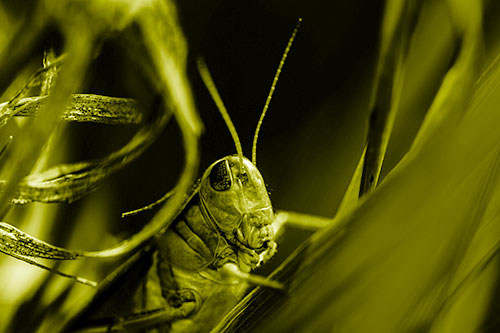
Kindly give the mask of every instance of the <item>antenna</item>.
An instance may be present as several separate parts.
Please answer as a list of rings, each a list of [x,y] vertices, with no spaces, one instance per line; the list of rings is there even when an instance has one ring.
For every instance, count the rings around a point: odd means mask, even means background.
[[[252,151],[252,163],[256,166],[256,158],[257,142],[260,129],[270,103],[273,94],[276,87],[277,82],[280,75],[286,59],[302,21],[302,18],[299,18],[297,23],[290,38],[283,54],[277,70],[274,77],[270,90],[256,128],[253,140]]]
[[[153,208],[162,203],[168,200],[175,192],[175,190],[173,190],[168,192],[159,199],[152,203],[146,206],[133,210],[122,213],[121,217],[123,218],[136,215],[144,211],[153,209]]]
[[[201,57],[197,59],[197,64],[198,70],[205,85],[221,114],[230,132],[236,147],[237,152],[240,162],[240,172],[242,171],[243,165],[243,154],[241,144],[233,122],[232,122],[228,113],[216,88],[209,71],[204,61]]]

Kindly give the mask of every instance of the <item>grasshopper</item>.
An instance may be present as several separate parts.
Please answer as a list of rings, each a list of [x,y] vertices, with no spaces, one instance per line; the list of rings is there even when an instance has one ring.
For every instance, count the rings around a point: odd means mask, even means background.
[[[224,157],[211,164],[205,171],[201,179],[179,209],[177,217],[173,223],[138,253],[133,256],[104,282],[93,301],[82,315],[67,326],[67,330],[111,331],[116,330],[150,330],[155,328],[161,331],[190,332],[213,327],[219,319],[213,313],[225,313],[243,297],[250,284],[260,285],[276,289],[282,289],[282,284],[251,273],[254,269],[267,262],[277,251],[275,236],[280,226],[277,220],[263,178],[256,165],[256,148],[259,131],[281,71],[300,24],[300,19],[289,40],[277,70],[268,96],[255,131],[252,150],[252,161],[243,156],[241,144],[234,126],[220,97],[204,62],[199,59],[198,66],[201,77],[215,102],[230,132],[236,147],[237,154]],[[131,215],[153,207],[168,198],[168,194],[152,205],[124,214]],[[131,295],[126,302],[121,294],[118,301],[113,300],[113,293],[124,294]],[[96,306],[99,316],[89,314],[91,309],[95,314]]]

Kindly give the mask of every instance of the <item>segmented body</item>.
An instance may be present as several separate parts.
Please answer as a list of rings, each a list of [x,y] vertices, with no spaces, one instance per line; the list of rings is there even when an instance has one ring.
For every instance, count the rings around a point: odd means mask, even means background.
[[[178,332],[197,331],[199,327],[211,327],[242,298],[248,287],[247,283],[224,270],[229,264],[242,272],[248,272],[266,262],[277,251],[274,239],[274,214],[262,177],[257,169],[248,159],[244,158],[242,166],[238,156],[228,156],[212,164],[205,173],[197,190],[180,209],[177,217],[164,232],[158,235],[150,247],[129,263],[125,263],[114,275],[108,287],[105,282],[100,293],[89,306],[100,315],[95,318],[79,318],[84,322],[77,322],[69,326],[70,330],[96,327],[114,330],[129,330],[157,328]]]
[[[244,283],[233,284],[222,280],[216,267],[224,262],[236,260],[235,251],[210,223],[203,218],[200,209],[199,195],[195,194],[165,233],[158,236],[152,246],[152,250],[145,254],[123,273],[127,278],[120,287],[112,286],[114,293],[119,294],[125,292],[129,294],[125,297],[106,297],[105,301],[106,305],[98,310],[100,316],[94,320],[85,319],[85,329],[96,328],[115,330],[149,330],[182,332],[187,331],[198,331],[200,327],[211,327],[217,323],[213,313],[225,313],[241,299],[248,286]],[[78,323],[73,327],[81,328]]]
[[[162,257],[172,265],[190,271],[201,271],[208,268],[215,269],[222,267],[223,264],[230,262],[237,264],[237,249],[229,244],[228,240],[222,236],[218,228],[203,216],[200,205],[199,195],[196,194],[183,212],[169,229],[160,237],[157,240]]]
[[[245,284],[234,285],[234,280],[226,275],[223,268],[228,265],[233,265],[246,272],[250,271],[268,260],[276,251],[273,226],[274,216],[270,202],[262,177],[255,166],[247,159],[240,161],[237,156],[228,156],[212,164],[205,173],[202,179],[199,192],[193,197],[173,224],[158,238],[157,269],[162,295],[170,307],[177,308],[188,302],[195,302],[196,308],[208,306],[204,302],[209,299],[211,312],[217,307],[221,311],[228,309],[239,299],[246,288]],[[195,322],[203,322],[205,328],[210,317],[210,313],[204,318],[196,318]]]
[[[148,295],[144,295],[150,309],[163,307],[165,311],[169,311],[172,317],[169,322],[165,322],[160,326],[165,326],[174,331],[196,331],[198,327],[210,327],[216,324],[217,318],[213,313],[225,313],[239,301],[249,286],[244,282],[226,280],[218,270],[226,263],[238,264],[238,247],[230,242],[211,222],[206,220],[201,211],[199,195],[197,193],[169,229],[157,239],[158,250],[155,254],[154,263],[148,275]],[[162,295],[162,299],[158,299],[158,292]]]

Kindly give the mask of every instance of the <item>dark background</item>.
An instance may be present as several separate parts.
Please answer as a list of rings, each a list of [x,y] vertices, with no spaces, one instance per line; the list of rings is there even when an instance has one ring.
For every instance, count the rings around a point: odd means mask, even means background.
[[[181,20],[188,40],[190,51],[189,71],[195,92],[196,103],[205,126],[202,142],[202,170],[216,159],[235,152],[234,144],[214,104],[200,80],[194,64],[195,56],[203,55],[239,134],[245,155],[250,157],[253,134],[281,56],[298,18],[302,17],[303,23],[287,60],[261,131],[258,146],[258,165],[268,185],[276,208],[294,210],[332,217],[361,153],[366,128],[369,96],[375,57],[381,11],[381,1],[344,1],[327,4],[323,1],[296,2],[274,1],[218,1],[207,3],[187,1],[179,3]],[[146,177],[168,172],[173,155],[157,153]],[[156,177],[153,182],[159,191],[151,190],[151,198],[158,197],[165,188]]]
[[[370,90],[372,84],[383,1],[365,1],[327,2],[322,1],[296,2],[276,1],[217,1],[208,3],[182,0],[179,4],[180,20],[188,41],[189,51],[188,69],[198,109],[205,127],[201,142],[202,151],[200,173],[218,158],[236,152],[229,132],[199,76],[195,64],[196,57],[203,56],[238,132],[245,156],[250,157],[254,131],[282,54],[299,17],[304,20],[286,62],[261,130],[258,143],[257,164],[268,186],[275,208],[333,217],[361,153],[365,138]],[[111,191],[114,197],[110,205],[111,215],[118,216],[123,211],[143,206],[159,198],[174,185],[182,166],[183,150],[176,122],[172,120],[160,138],[143,156],[113,176],[99,191]],[[115,36],[101,45],[99,57],[91,64],[84,91],[114,96],[133,96],[154,106],[151,84],[128,52],[123,36]],[[104,155],[124,144],[137,128],[122,128],[90,124],[70,125],[69,135],[75,139],[70,151],[75,161]],[[134,228],[142,226],[154,212],[128,218],[126,225]],[[126,227],[120,223],[118,229]]]
[[[381,1],[347,1],[328,3],[321,1],[300,2],[272,1],[246,1],[240,2],[220,1],[207,8],[198,8],[196,4],[187,2],[180,7],[192,53],[204,55],[215,81],[236,126],[246,155],[250,157],[253,134],[281,56],[298,18],[303,17],[302,25],[283,70],[260,134],[257,150],[258,165],[271,191],[274,204],[277,208],[294,210],[332,217],[349,179],[363,143],[367,117],[368,89],[371,84],[371,74],[374,63],[381,11]],[[213,103],[194,72],[193,78],[198,106],[206,128],[203,144],[203,164],[207,166],[211,159],[235,152],[233,143]],[[201,13],[207,14],[202,24],[193,24],[189,18]]]

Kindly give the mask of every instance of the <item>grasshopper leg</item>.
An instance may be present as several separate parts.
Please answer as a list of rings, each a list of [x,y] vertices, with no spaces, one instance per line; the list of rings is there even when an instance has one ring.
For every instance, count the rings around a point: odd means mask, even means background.
[[[184,302],[178,307],[167,306],[165,307],[138,313],[125,317],[119,318],[112,327],[108,327],[109,331],[118,330],[129,331],[150,328],[157,326],[163,326],[168,323],[172,323],[178,320],[188,317],[196,308],[196,302]]]
[[[162,295],[169,305],[175,308],[179,308],[186,302],[195,304],[195,311],[201,306],[202,300],[200,295],[192,289],[180,289],[176,281],[173,273],[171,264],[165,260],[162,260],[161,255],[159,255],[157,266],[158,273],[160,277],[160,283]]]

